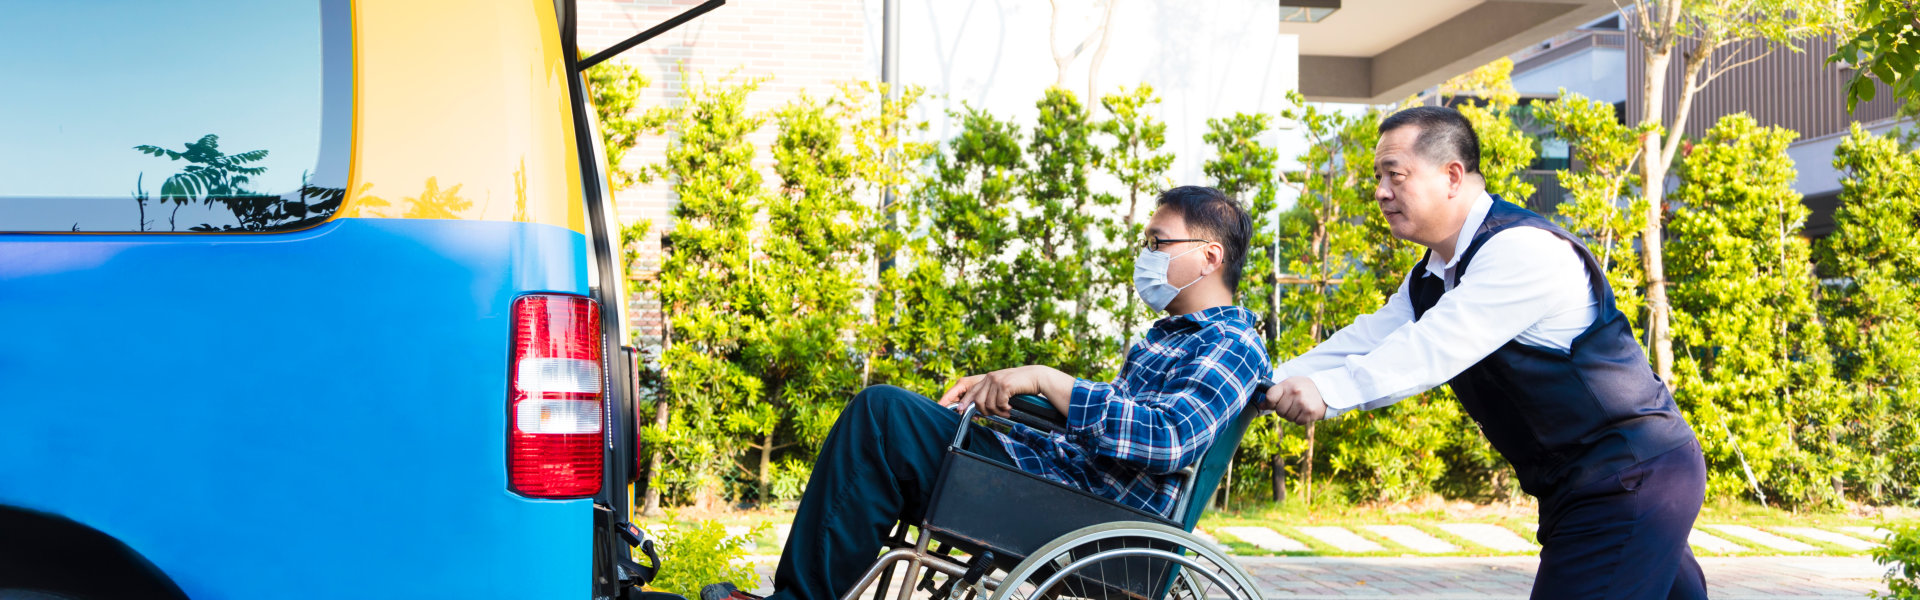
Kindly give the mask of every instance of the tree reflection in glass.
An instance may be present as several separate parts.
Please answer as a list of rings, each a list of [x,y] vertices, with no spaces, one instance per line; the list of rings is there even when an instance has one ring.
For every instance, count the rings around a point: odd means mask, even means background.
[[[169,231],[179,231],[176,216],[180,208],[195,203],[224,206],[234,217],[234,224],[204,223],[190,227],[188,231],[258,231],[302,228],[322,221],[337,208],[344,196],[344,188],[312,186],[303,173],[301,186],[284,196],[263,194],[246,189],[252,177],[263,175],[267,169],[255,164],[269,156],[269,151],[264,149],[228,154],[221,152],[217,134],[207,134],[177,151],[153,145],[139,145],[133,149],[144,154],[188,163],[180,172],[167,178],[161,185],[159,203],[174,205],[168,216]],[[137,178],[134,198],[140,209],[141,231],[148,231],[145,208],[150,199],[143,189],[144,172]]]

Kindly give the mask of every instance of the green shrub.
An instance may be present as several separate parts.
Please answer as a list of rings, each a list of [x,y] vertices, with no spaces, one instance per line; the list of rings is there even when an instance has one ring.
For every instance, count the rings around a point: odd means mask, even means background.
[[[1850,462],[1852,449],[1838,441],[1850,412],[1833,376],[1825,324],[1818,311],[1819,279],[1810,260],[1811,245],[1801,233],[1809,212],[1792,186],[1797,175],[1786,150],[1797,134],[1777,127],[1765,127],[1743,113],[1722,118],[1681,160],[1682,181],[1671,197],[1681,206],[1669,224],[1665,266],[1671,294],[1676,400],[1698,432],[1710,470],[1708,497],[1743,496],[1756,486],[1745,478],[1748,467],[1766,499],[1790,507],[1840,505],[1842,467]]]
[[[772,471],[771,490],[772,497],[780,501],[799,501],[811,476],[812,463],[797,459],[787,458],[778,462]]]
[[[1874,593],[1874,597],[1901,600],[1920,600],[1920,522],[1888,526],[1893,532],[1884,546],[1873,551],[1874,562],[1888,566],[1888,571],[1885,577],[1890,592],[1885,594]]]
[[[663,564],[657,579],[650,583],[649,588],[695,598],[704,585],[720,582],[731,582],[745,589],[753,589],[755,573],[751,565],[736,563],[737,559],[744,558],[753,539],[758,538],[769,525],[763,522],[746,535],[729,538],[723,524],[711,519],[689,524],[677,524],[659,535],[657,541]]]

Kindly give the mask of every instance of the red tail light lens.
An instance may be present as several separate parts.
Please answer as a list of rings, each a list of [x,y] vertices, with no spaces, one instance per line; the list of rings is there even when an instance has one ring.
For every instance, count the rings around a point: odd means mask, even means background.
[[[602,487],[604,459],[602,429],[604,405],[604,382],[598,305],[588,298],[564,295],[527,295],[513,302],[514,336],[509,378],[509,406],[508,476],[510,489],[526,497],[559,498],[591,496]]]

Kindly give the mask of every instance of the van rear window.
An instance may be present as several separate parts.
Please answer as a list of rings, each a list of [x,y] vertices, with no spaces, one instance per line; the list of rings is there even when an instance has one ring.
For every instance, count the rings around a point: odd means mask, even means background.
[[[0,78],[9,90],[0,94],[0,232],[271,232],[303,228],[325,221],[340,206],[347,180],[351,130],[351,18],[348,0],[197,0],[173,2],[91,0],[12,4],[0,28]]]

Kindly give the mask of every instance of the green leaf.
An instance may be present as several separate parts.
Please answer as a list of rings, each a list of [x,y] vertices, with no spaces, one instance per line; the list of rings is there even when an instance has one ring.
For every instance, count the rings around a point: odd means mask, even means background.
[[[1858,102],[1871,102],[1875,98],[1877,91],[1871,80],[1857,74],[1848,85],[1848,96],[1847,101],[1849,113],[1853,112]]]

